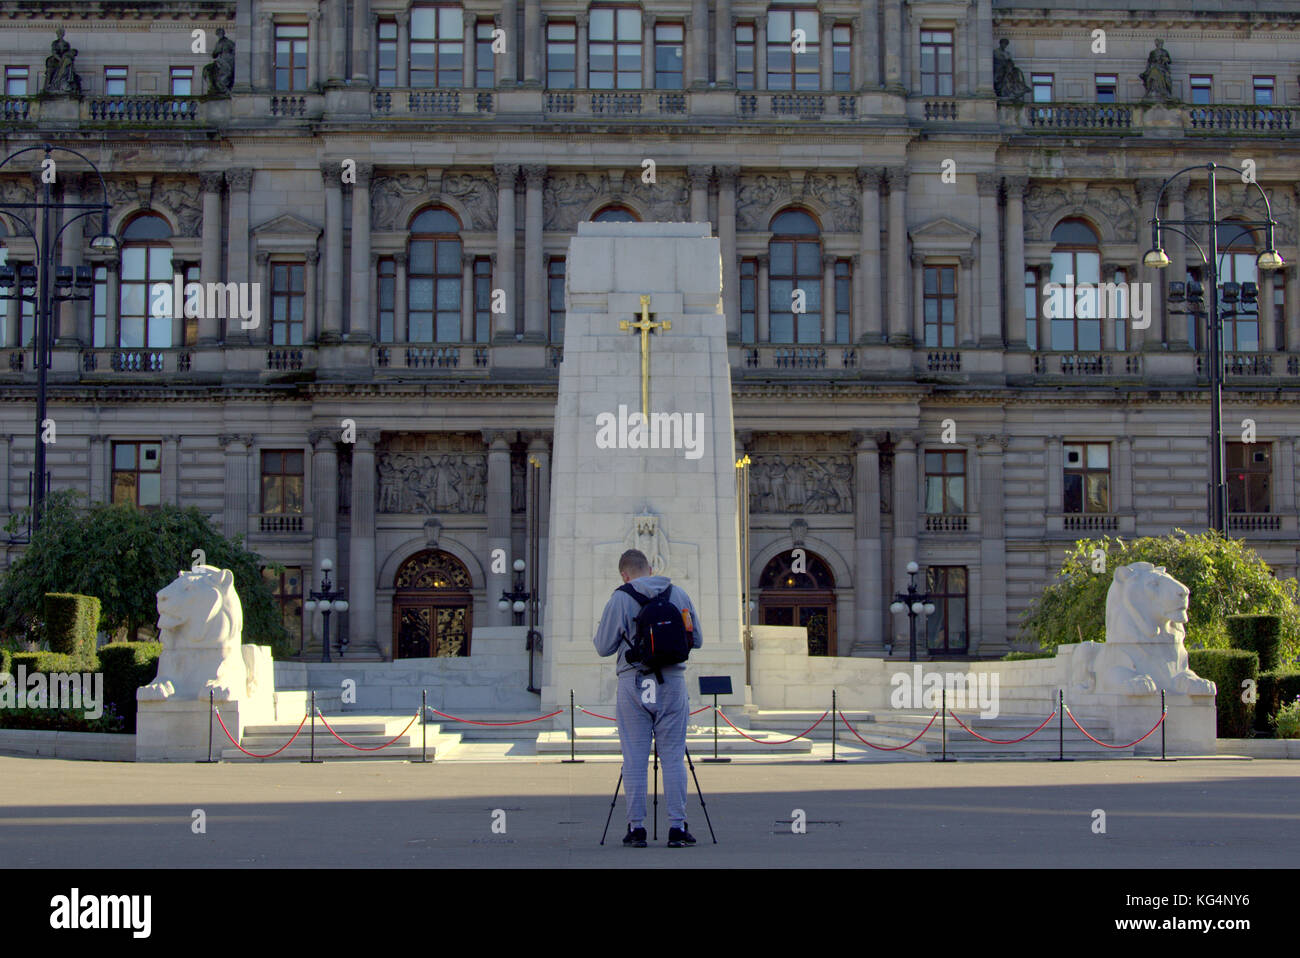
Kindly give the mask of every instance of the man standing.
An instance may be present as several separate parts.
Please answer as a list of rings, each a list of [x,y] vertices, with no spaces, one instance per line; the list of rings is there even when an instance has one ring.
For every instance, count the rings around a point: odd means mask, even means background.
[[[663,682],[652,672],[642,672],[637,664],[625,658],[636,635],[636,619],[643,606],[662,594],[680,612],[695,649],[703,644],[698,619],[691,598],[665,576],[654,575],[647,557],[638,550],[628,550],[619,559],[619,572],[626,586],[614,592],[606,606],[593,642],[601,657],[617,654],[617,720],[623,760],[623,778],[627,808],[628,831],[622,843],[630,847],[645,847],[647,769],[652,731],[664,773],[664,784],[670,826],[667,847],[683,847],[697,843],[684,820],[687,788],[684,752],[689,708],[684,663],[664,665],[658,670]],[[627,586],[641,597],[633,598]]]

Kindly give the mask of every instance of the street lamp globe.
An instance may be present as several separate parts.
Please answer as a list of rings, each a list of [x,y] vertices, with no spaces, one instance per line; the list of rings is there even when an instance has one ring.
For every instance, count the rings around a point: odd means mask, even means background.
[[[322,571],[327,573],[333,569],[333,564],[332,560],[328,558],[321,559],[320,567]]]
[[[525,561],[521,558],[516,558],[513,563],[513,568],[515,572],[523,572],[526,567]]]
[[[906,567],[907,574],[916,574],[919,570],[919,566],[917,562],[913,561],[909,561]]]
[[[349,604],[346,600],[341,599],[335,601],[333,605],[335,611],[341,613],[348,612]]]
[[[510,610],[511,606],[510,602],[505,599],[498,600],[497,607],[500,612],[506,612]]]
[[[308,599],[303,603],[304,610],[309,613],[315,612],[317,608],[317,602],[313,599]]]
[[[1285,266],[1285,261],[1279,252],[1275,249],[1267,249],[1260,253],[1256,261],[1257,269],[1264,271],[1269,271],[1281,269]]]
[[[924,603],[924,611],[926,615],[933,615],[937,607],[932,603]]]
[[[516,600],[513,604],[512,608],[514,613],[523,613],[526,609],[526,604],[521,600]]]
[[[913,602],[911,606],[911,610],[914,614],[919,615],[924,611],[924,605],[920,601],[916,602]]]
[[[104,252],[112,252],[117,250],[119,244],[116,238],[107,232],[93,238],[89,246],[93,250]]]
[[[1149,250],[1144,254],[1143,261],[1143,265],[1148,268],[1157,269],[1163,269],[1168,267],[1171,262],[1165,251],[1162,248],[1156,247]]]
[[[326,613],[333,611],[333,603],[327,599],[323,599],[317,604],[321,612]]]
[[[894,614],[903,614],[906,610],[906,606],[901,602],[896,601],[890,605],[890,611]]]

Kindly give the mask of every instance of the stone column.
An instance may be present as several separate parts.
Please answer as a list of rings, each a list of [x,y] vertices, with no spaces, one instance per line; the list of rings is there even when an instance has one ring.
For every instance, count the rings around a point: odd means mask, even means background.
[[[222,531],[227,538],[247,534],[249,526],[250,506],[249,458],[254,442],[254,436],[225,434],[218,437],[224,452],[224,479],[223,486],[224,498]]]
[[[345,78],[346,64],[346,0],[327,0],[327,14],[329,22],[329,83],[334,84],[342,84]]]
[[[692,0],[692,10],[687,27],[689,31],[689,49],[691,68],[691,81],[690,85],[692,89],[707,89],[709,80],[708,53],[708,23],[709,3],[705,0]],[[653,58],[653,49],[649,53]]]
[[[976,65],[977,95],[990,97],[993,93],[993,65],[992,54],[994,49],[992,0],[977,0],[978,58]]]
[[[257,281],[260,285],[259,297],[262,322],[258,328],[247,331],[253,343],[264,343],[268,345],[272,344],[271,325],[271,290],[272,282],[270,260],[270,252],[259,250],[256,254],[257,272]],[[177,327],[183,329],[183,320],[176,320]]]
[[[880,76],[879,45],[879,23],[878,0],[861,0],[861,16],[855,20],[854,28],[858,68],[860,89],[874,89],[881,85]]]
[[[1003,348],[1000,274],[998,250],[998,195],[1001,177],[993,173],[981,173],[976,175],[979,198],[979,238],[978,283],[980,308],[978,341],[982,348]]]
[[[110,349],[117,348],[120,344],[119,334],[120,320],[120,252],[102,263],[106,270],[106,286],[105,347]],[[20,337],[21,325],[20,314],[15,310],[15,331],[13,341],[17,346],[25,346]],[[16,306],[16,301],[10,301]]]
[[[524,0],[525,5],[524,12],[524,87],[541,87],[540,75],[541,50],[544,42],[542,20],[540,8],[540,0]]]
[[[303,342],[304,346],[314,344],[319,334],[318,297],[319,252],[313,248],[305,253],[304,286],[304,313]]]
[[[959,261],[960,265],[957,312],[957,332],[956,341],[959,347],[972,349],[975,345],[974,326],[974,316],[975,312],[973,275],[974,255],[968,252],[960,254]]]
[[[1052,347],[1051,326],[1052,320],[1046,314],[1046,310],[1043,305],[1042,289],[1050,281],[1052,265],[1050,259],[1036,265],[1036,281],[1038,349],[1039,352],[1050,352]]]
[[[919,349],[925,347],[924,299],[924,279],[925,257],[922,253],[913,251],[911,257],[912,301],[912,344]]]
[[[642,13],[642,88],[646,90],[655,89],[654,37],[654,29],[656,18],[653,14]],[[693,65],[693,55],[684,64],[684,69],[690,69]],[[684,29],[689,32],[690,28],[689,23]]]
[[[370,187],[374,168],[373,164],[362,162],[356,164],[356,180],[352,190],[351,271],[351,303],[348,342],[372,342],[373,338],[370,296],[371,258]]]
[[[739,341],[741,333],[739,286],[739,270],[736,229],[736,185],[739,173],[739,166],[728,165],[716,167],[718,182],[718,234],[722,259],[723,297],[723,306],[726,313],[729,337]]]
[[[328,558],[338,570],[337,514],[338,484],[337,430],[313,429],[308,432],[308,440],[313,448],[311,471],[311,506],[313,521],[312,566],[305,577],[304,590],[320,586],[321,561]],[[308,620],[311,634],[318,641],[322,639],[321,618],[312,614]]]
[[[401,10],[396,13],[397,37],[397,49],[396,84],[399,89],[408,88],[410,84],[409,73],[409,21],[410,17],[409,10]]]
[[[463,72],[462,83],[467,90],[477,88],[477,65],[476,61],[477,51],[477,12],[470,10],[463,10],[463,19],[464,42],[463,49]]]
[[[1295,462],[1296,442],[1295,438],[1283,438],[1278,442],[1279,512],[1284,515],[1293,513],[1296,508],[1295,482],[1296,478]]]
[[[895,442],[893,488],[894,533],[893,562],[893,581],[901,586],[909,581],[906,566],[909,561],[919,561],[917,554],[918,513],[921,485],[918,476],[917,461],[920,444],[923,440],[923,433],[919,430],[902,433]]]
[[[355,85],[369,86],[368,62],[371,43],[371,34],[370,27],[371,19],[368,0],[353,0],[352,47],[352,79]]]
[[[879,168],[857,167],[856,174],[860,190],[861,212],[861,229],[859,243],[860,270],[858,307],[854,310],[850,340],[855,343],[871,343],[884,342],[886,338],[881,301],[880,220],[881,213],[879,189],[883,176]]]
[[[1272,353],[1277,349],[1274,310],[1274,271],[1259,271],[1258,277],[1259,313],[1259,338],[1261,352]]]
[[[498,86],[517,87],[518,70],[517,61],[519,42],[517,35],[517,0],[502,0],[497,26],[505,30],[505,52],[496,56],[498,71]]]
[[[462,253],[461,339],[465,343],[471,343],[475,341],[474,332],[475,317],[474,302],[474,279],[473,268],[475,256],[471,253]]]
[[[715,59],[716,89],[731,89],[735,88],[734,59],[735,48],[734,37],[734,23],[731,0],[717,0],[715,11]]]
[[[1107,315],[1101,319],[1101,347],[1103,351],[1114,351],[1117,347],[1117,339],[1115,335],[1115,317]],[[1111,282],[1117,270],[1124,268],[1122,264],[1103,261],[1099,266],[1102,283]],[[1107,305],[1103,297],[1099,295],[1099,301],[1098,312],[1105,312]],[[1126,326],[1128,321],[1125,317]]]
[[[351,650],[356,651],[377,645],[377,631],[375,618],[376,582],[376,532],[375,445],[380,439],[381,431],[377,429],[358,429],[352,455],[351,500],[351,519],[349,543],[348,632]]]
[[[524,167],[526,188],[525,213],[525,340],[544,343],[547,339],[546,318],[546,281],[543,251],[543,190],[547,169],[545,165],[537,164]]]
[[[1058,434],[1045,437],[1047,467],[1046,498],[1044,505],[1044,515],[1060,515],[1063,511],[1063,437]]]
[[[889,633],[881,633],[885,603],[882,576],[879,451],[877,438],[871,434],[854,432],[855,461],[854,468],[854,516],[856,571],[854,582],[855,594],[855,634],[858,638],[851,654],[883,655],[883,638]]]
[[[884,35],[883,39],[885,88],[900,92],[903,90],[902,54],[904,39],[902,27],[902,0],[882,0],[884,7]]]
[[[342,329],[343,249],[343,208],[341,174],[341,163],[334,162],[320,164],[325,197],[324,255],[325,265],[325,280],[324,309],[318,342],[340,342]]]
[[[511,465],[509,436],[501,431],[483,431],[484,441],[489,444],[488,461],[487,517],[489,554],[498,549],[503,550],[508,560],[512,558],[511,529]],[[507,572],[499,573],[491,571],[491,564],[487,573],[486,604],[489,624],[493,626],[509,626],[514,622],[510,611],[502,613],[497,608],[497,600],[502,592],[512,590],[512,576],[507,561]]]
[[[1166,269],[1165,288],[1168,281],[1185,281],[1187,273],[1187,254],[1186,241],[1183,235],[1170,230],[1162,232],[1162,239],[1172,264]],[[1187,350],[1189,346],[1187,332],[1187,317],[1170,315],[1167,310],[1161,312],[1164,319],[1164,341],[1171,350]],[[1165,194],[1168,200],[1169,220],[1180,221],[1185,219],[1185,201],[1189,182],[1182,177],[1169,183]]]
[[[325,81],[322,74],[320,49],[321,45],[321,19],[319,9],[314,7],[308,11],[308,83],[312,86],[319,86]]]
[[[691,166],[686,169],[690,185],[690,218],[692,222],[708,222],[708,189],[712,168],[708,166]]]
[[[837,342],[836,304],[835,285],[835,266],[837,258],[833,255],[825,254],[822,259],[823,268],[822,291],[822,342],[828,344]]]
[[[257,71],[254,81],[254,88],[259,91],[271,88],[273,84],[274,33],[272,13],[262,12],[258,18],[257,43],[254,59]]]
[[[1006,192],[1006,235],[1004,283],[1005,287],[1007,324],[1006,335],[1008,346],[1013,349],[1027,349],[1026,320],[1023,295],[1025,266],[1024,254],[1023,199],[1029,178],[1022,176],[1004,177]]]
[[[1280,348],[1292,353],[1300,352],[1300,301],[1300,284],[1297,280],[1300,270],[1296,265],[1290,264],[1282,271],[1285,284],[1285,344],[1278,344]]]
[[[494,338],[513,339],[516,329],[516,317],[514,265],[515,261],[515,182],[519,169],[517,165],[497,163],[494,167],[498,186],[497,259],[494,277],[494,290],[505,290],[505,313],[493,316]]]
[[[757,326],[756,335],[758,344],[770,343],[769,265],[770,259],[766,252],[757,256]]]
[[[905,168],[888,168],[885,173],[889,189],[889,216],[888,239],[889,261],[888,332],[890,344],[906,345],[910,342],[907,333],[908,324],[906,270],[908,241],[906,229],[906,192],[907,172]]]
[[[576,14],[576,47],[575,70],[575,88],[580,90],[589,88],[588,71],[588,33],[589,15],[584,11]]]
[[[162,436],[161,489],[161,502],[168,504],[179,505],[179,446],[182,439],[180,435],[173,434]]]
[[[249,209],[251,182],[254,171],[250,168],[232,168],[225,173],[229,191],[229,222],[227,274],[227,282],[249,282]],[[250,342],[248,330],[242,330],[240,316],[226,317],[226,343],[245,344]]]
[[[87,217],[69,226],[72,217],[83,211],[70,209],[64,211],[63,221],[59,226],[67,226],[62,233],[59,265],[73,269],[75,278],[75,268],[83,263],[81,245],[82,229],[81,224],[89,220],[93,221],[93,217]],[[78,301],[66,301],[62,303],[53,303],[52,308],[57,319],[53,325],[54,345],[79,345],[78,315],[83,305]],[[64,181],[63,197],[65,203],[78,203],[81,196],[80,175],[68,175]]]
[[[408,324],[408,254],[405,249],[394,253],[395,269],[394,311],[393,342],[398,343],[407,342]]]
[[[767,16],[764,12],[754,17],[755,31],[755,50],[754,57],[755,91],[765,91],[767,87],[766,34],[767,26]]]
[[[978,595],[969,595],[968,600],[978,603],[978,616],[968,615],[970,623],[979,622],[980,642],[970,641],[969,652],[999,650],[1006,644],[1007,625],[1006,578],[1006,549],[1004,519],[1006,496],[1004,485],[1004,453],[1009,443],[1009,437],[1002,435],[980,435],[977,440],[979,468],[979,510],[981,518],[980,563],[981,587]]]
[[[820,78],[820,86],[823,91],[833,90],[833,29],[836,17],[830,14],[822,13],[820,20],[820,54],[819,58]]]
[[[104,436],[90,436],[89,441],[88,481],[89,499],[90,504],[105,502],[109,498],[106,492],[109,480],[108,443]],[[11,495],[13,487],[10,481],[10,460],[12,435],[0,435],[0,507],[7,515],[11,510]]]
[[[1119,436],[1116,440],[1117,453],[1116,458],[1114,511],[1119,514],[1133,514],[1133,442],[1130,436]]]
[[[1137,243],[1138,259],[1130,275],[1150,285],[1153,292],[1153,313],[1150,326],[1144,330],[1135,329],[1130,325],[1130,349],[1135,351],[1159,349],[1163,319],[1166,312],[1165,301],[1166,270],[1157,270],[1144,267],[1142,257],[1151,244],[1151,222],[1157,214],[1156,201],[1162,181],[1155,178],[1140,178],[1136,182],[1142,214],[1138,229]],[[1161,242],[1166,243],[1174,234],[1162,233]],[[1040,317],[1044,311],[1040,308]]]
[[[199,177],[202,199],[202,240],[200,266],[201,281],[212,282],[221,279],[221,193],[223,174],[219,172],[200,172]],[[199,320],[199,346],[211,346],[220,341],[221,335],[219,319],[205,314]]]

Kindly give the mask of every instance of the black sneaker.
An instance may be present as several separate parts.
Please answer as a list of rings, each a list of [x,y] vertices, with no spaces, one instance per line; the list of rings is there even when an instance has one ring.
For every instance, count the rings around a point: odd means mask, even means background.
[[[628,831],[623,840],[624,846],[642,848],[647,847],[647,833],[644,827],[633,829],[629,827]]]
[[[688,823],[684,822],[682,828],[670,827],[669,835],[667,843],[667,847],[675,848],[692,846],[696,844],[696,839],[688,832]]]

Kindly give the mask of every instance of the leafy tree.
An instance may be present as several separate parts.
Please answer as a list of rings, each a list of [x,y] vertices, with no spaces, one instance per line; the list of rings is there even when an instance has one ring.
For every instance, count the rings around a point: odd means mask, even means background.
[[[1167,572],[1190,589],[1187,640],[1188,648],[1229,648],[1225,617],[1237,613],[1275,613],[1281,617],[1282,661],[1300,661],[1300,593],[1295,579],[1276,580],[1263,560],[1241,541],[1212,532],[1193,535],[1176,529],[1167,536],[1142,538],[1128,542],[1107,536],[1077,541],[1065,558],[1055,583],[1049,585],[1022,617],[1021,636],[1047,648],[1079,641],[1105,641],[1105,603],[1115,567],[1141,561],[1165,567]],[[1095,572],[1097,550],[1104,552],[1104,572]]]
[[[0,627],[6,635],[34,640],[42,638],[39,618],[45,592],[69,592],[97,596],[101,602],[100,628],[113,634],[124,629],[127,640],[134,640],[143,628],[152,633],[157,619],[156,593],[175,579],[178,571],[192,567],[194,549],[203,549],[207,564],[232,570],[243,613],[243,642],[271,645],[277,655],[286,654],[289,638],[260,567],[280,568],[244,548],[241,536],[229,541],[196,509],[165,505],[146,511],[129,505],[95,504],[86,509],[78,508],[79,493],[61,489],[46,500],[42,520],[27,549],[0,581]],[[16,516],[9,526],[15,528],[22,519]]]

